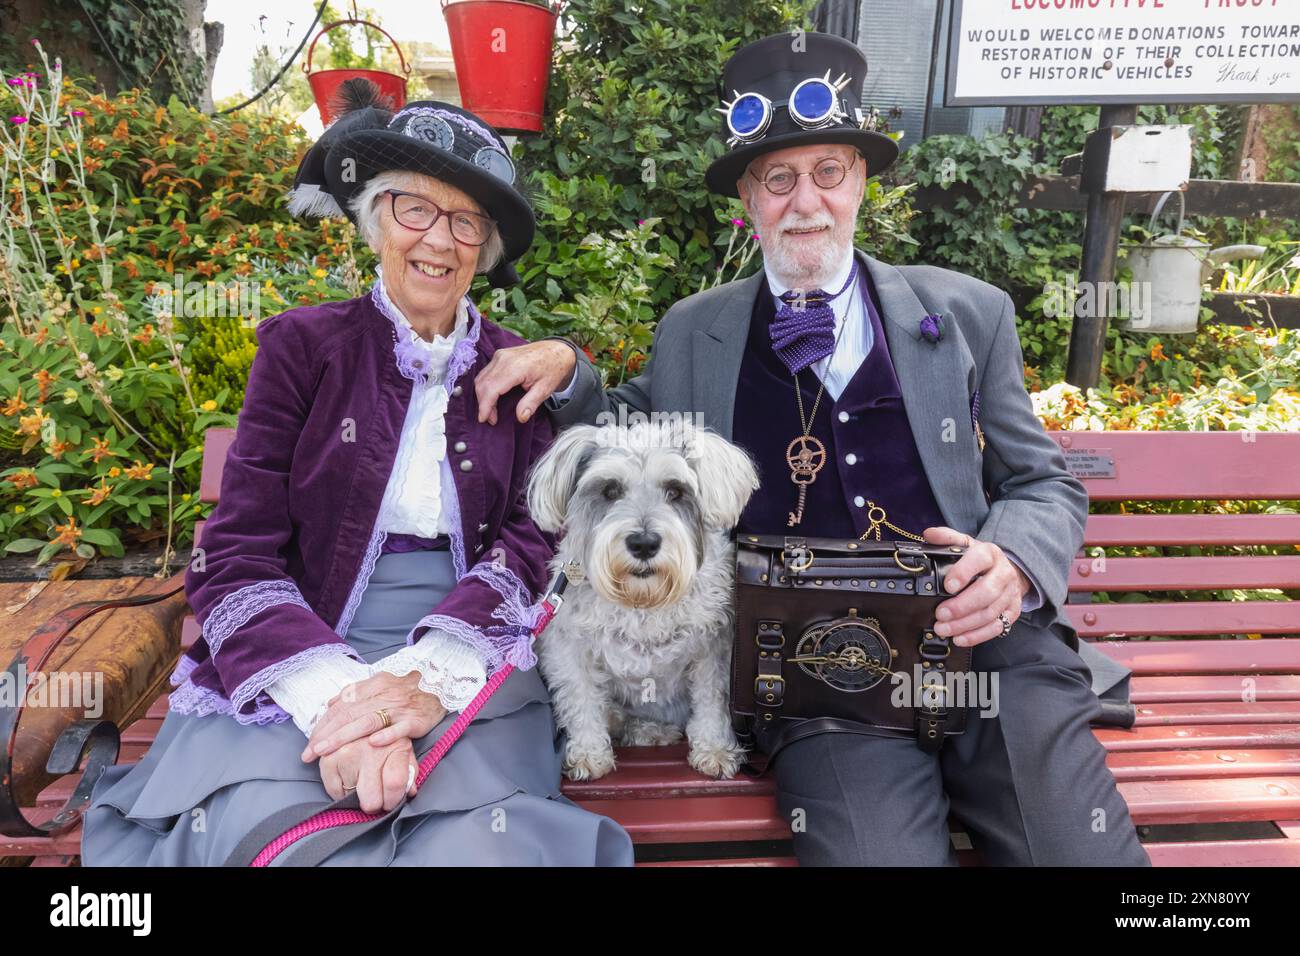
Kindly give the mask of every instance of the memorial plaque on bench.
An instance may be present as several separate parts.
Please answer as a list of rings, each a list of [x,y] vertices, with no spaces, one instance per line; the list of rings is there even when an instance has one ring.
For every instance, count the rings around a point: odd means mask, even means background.
[[[1080,449],[1062,448],[1068,470],[1075,478],[1084,479],[1117,478],[1115,462],[1109,449]]]

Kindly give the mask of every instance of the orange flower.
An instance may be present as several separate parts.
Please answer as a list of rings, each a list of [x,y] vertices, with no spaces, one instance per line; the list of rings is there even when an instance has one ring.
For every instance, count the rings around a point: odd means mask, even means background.
[[[154,327],[152,323],[147,323],[141,331],[131,337],[135,340],[147,344],[152,341],[155,333]]]
[[[109,477],[113,477],[115,478],[120,476],[122,472],[120,468],[115,466],[110,468],[108,474]]]
[[[20,491],[38,485],[38,479],[32,470],[25,470],[9,476],[6,480],[13,484],[16,490]]]
[[[48,452],[55,460],[60,459],[64,453],[72,449],[72,443],[62,440],[56,440],[46,447]]]
[[[134,465],[124,469],[125,476],[129,478],[143,480],[150,480],[153,464],[142,464],[140,460],[136,459]]]
[[[1163,344],[1159,342],[1151,347],[1150,356],[1153,361],[1167,360],[1167,356],[1163,353]]]
[[[0,414],[10,417],[30,407],[22,399],[21,395],[16,395],[7,401],[0,409]]]
[[[105,319],[100,319],[91,325],[91,331],[97,338],[101,338],[107,335],[111,334],[111,330]]]
[[[45,422],[49,419],[42,411],[38,410],[33,415],[20,417],[20,423],[18,433],[25,435],[39,435]]]
[[[126,120],[122,118],[116,125],[113,130],[111,135],[114,140],[124,141],[129,138],[128,126]]]
[[[37,381],[39,388],[39,394],[38,403],[44,403],[47,399],[50,386],[54,380],[54,376],[48,370],[42,369],[36,372],[32,377]]]
[[[101,482],[99,486],[87,489],[89,493],[86,499],[85,503],[92,506],[101,504],[110,496],[114,486],[108,485],[106,478],[101,478]]]
[[[76,521],[75,517],[70,516],[66,525],[55,525],[53,529],[59,533],[55,540],[57,543],[62,544],[71,549],[76,547],[82,535],[82,530],[76,527]]]
[[[99,463],[104,457],[116,457],[116,455],[109,447],[107,440],[97,438],[93,440],[93,446],[90,453],[91,459],[94,463]]]
[[[45,342],[49,331],[47,326],[42,326],[37,332],[34,338],[35,345],[43,345]]]

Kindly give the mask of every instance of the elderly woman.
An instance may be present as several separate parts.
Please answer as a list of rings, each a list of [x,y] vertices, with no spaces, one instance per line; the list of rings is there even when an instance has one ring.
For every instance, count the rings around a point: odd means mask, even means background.
[[[171,707],[152,748],[135,767],[114,767],[97,783],[87,815],[81,854],[87,865],[200,865],[242,862],[289,827],[350,793],[378,821],[314,833],[276,857],[274,865],[631,864],[631,844],[625,830],[560,796],[561,754],[547,689],[537,674],[528,637],[554,543],[531,522],[521,496],[527,470],[553,437],[545,417],[502,415],[497,425],[477,422],[473,377],[497,350],[522,340],[482,318],[466,295],[476,271],[498,278],[532,241],[534,221],[501,138],[472,114],[431,100],[392,113],[361,104],[337,120],[303,159],[289,208],[308,215],[348,214],[380,258],[379,277],[369,294],[347,302],[293,309],[263,322],[237,433],[224,469],[220,499],[187,572],[187,593],[203,631],[172,677]],[[417,764],[498,667],[517,665],[417,793],[413,786]],[[503,397],[512,413],[523,392]]]

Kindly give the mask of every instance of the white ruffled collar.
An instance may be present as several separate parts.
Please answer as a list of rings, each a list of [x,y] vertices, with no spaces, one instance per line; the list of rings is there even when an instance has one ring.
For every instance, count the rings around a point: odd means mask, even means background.
[[[388,294],[384,286],[381,268],[376,265],[375,300],[392,324],[396,341],[395,350],[399,366],[405,373],[409,370],[434,382],[440,380],[446,371],[456,347],[468,335],[470,323],[470,303],[466,295],[457,304],[454,328],[447,336],[436,334],[431,341],[421,337]]]

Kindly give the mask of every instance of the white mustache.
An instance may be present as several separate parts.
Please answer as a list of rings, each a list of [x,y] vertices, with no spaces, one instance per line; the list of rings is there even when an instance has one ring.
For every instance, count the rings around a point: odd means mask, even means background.
[[[825,227],[832,230],[835,224],[833,218],[828,215],[820,215],[812,218],[787,217],[778,224],[778,231],[782,233],[792,230],[804,230]]]

